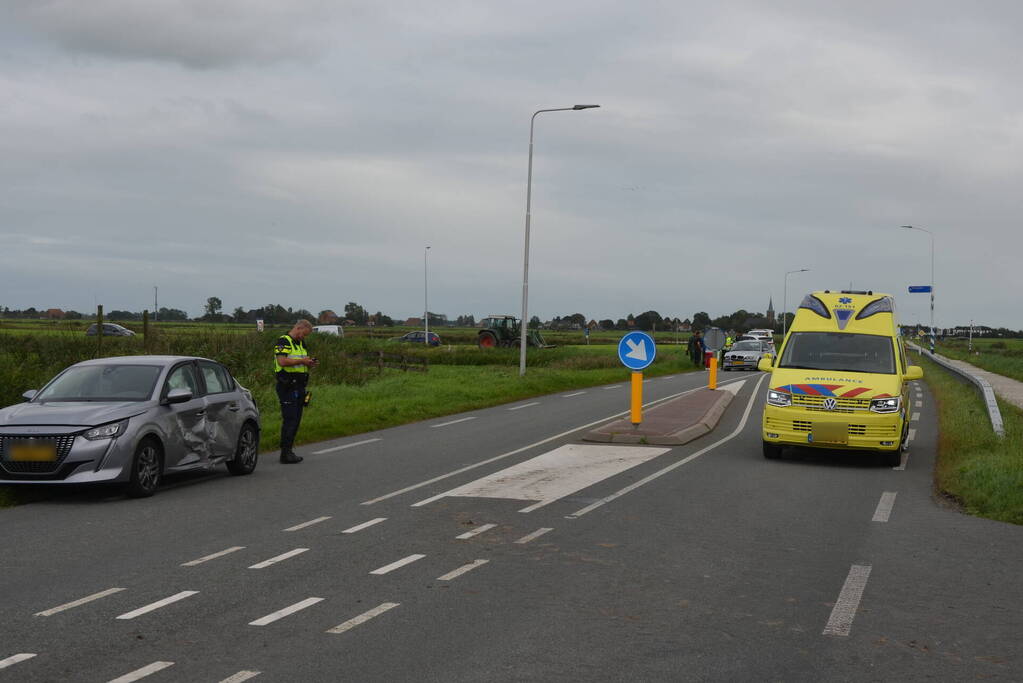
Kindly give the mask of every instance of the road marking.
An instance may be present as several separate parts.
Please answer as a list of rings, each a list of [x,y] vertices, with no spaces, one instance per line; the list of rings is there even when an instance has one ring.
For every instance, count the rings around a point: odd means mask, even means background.
[[[515,541],[516,544],[525,544],[553,530],[553,528],[541,528]]]
[[[564,395],[563,398],[569,398],[582,395],[588,393],[585,391],[580,391],[570,394]]]
[[[668,452],[670,448],[653,448],[644,446],[614,445],[568,444],[466,484],[414,503],[413,507],[423,506],[445,497],[496,498],[529,501],[535,503],[519,511],[527,513]]]
[[[175,664],[171,662],[158,661],[109,681],[109,683],[131,683],[170,667]]]
[[[456,540],[466,540],[475,536],[483,533],[497,526],[496,524],[485,524],[475,529],[456,536]]]
[[[313,455],[319,455],[334,452],[367,444],[379,441],[382,439],[380,438],[373,438],[357,442],[324,449],[313,452]]]
[[[488,563],[488,560],[482,559],[478,559],[473,562],[462,566],[452,571],[437,578],[436,581],[451,581],[459,576],[487,563]]]
[[[610,420],[629,414],[629,411],[622,411],[595,421],[575,427],[563,432],[508,452],[452,471],[383,495],[361,503],[361,505],[371,505],[409,492],[479,467],[510,457],[591,427],[608,422]],[[703,385],[695,388],[680,392],[647,403],[642,406],[647,408],[683,395],[702,390]],[[719,383],[719,387],[725,386],[730,383]]]
[[[822,635],[847,636],[850,632],[861,598],[871,571],[871,565],[852,565]]]
[[[249,623],[250,626],[264,626],[323,601],[323,598],[311,597],[260,618]]]
[[[533,402],[525,404],[508,408],[509,411],[514,411],[533,406],[540,405],[540,402]]]
[[[896,498],[897,492],[884,492],[881,497],[871,521],[878,522],[888,522]]]
[[[303,553],[309,550],[308,548],[297,548],[287,552],[251,566],[248,569],[262,569],[295,556]]]
[[[132,611],[120,615],[115,619],[124,620],[129,620],[161,608],[168,605],[187,598],[199,593],[195,591],[186,590]]]
[[[692,454],[680,461],[668,466],[585,507],[566,517],[568,519],[575,519],[596,509],[692,461],[722,444],[738,436],[744,429],[755,401],[760,396],[759,389],[763,381],[768,375],[761,376],[753,390],[742,418],[733,432],[710,445]]]
[[[915,438],[917,429],[913,428],[908,429],[907,444],[909,443]]]
[[[246,548],[243,546],[235,546],[188,562],[182,563],[182,566],[195,566],[206,562]]]
[[[450,421],[432,425],[431,428],[436,428],[443,427],[464,422],[476,419],[478,418],[475,416],[472,416],[463,418]]]
[[[326,631],[327,633],[338,634],[345,632],[391,609],[398,607],[401,603],[395,603],[385,602],[378,606],[337,626]]]
[[[257,671],[251,671],[243,670],[219,682],[221,683],[241,683],[254,677],[260,675],[261,672]]]
[[[294,526],[285,529],[282,531],[288,532],[300,530],[321,522],[326,521],[332,518],[331,516],[323,516],[312,520],[298,524]]]
[[[610,386],[604,387],[604,390],[611,390],[621,388],[622,385],[614,385]]]
[[[426,556],[422,554],[413,554],[402,559],[377,569],[370,572],[371,575],[383,575],[419,560]]]
[[[922,401],[920,400],[916,400],[914,406],[914,407],[918,408],[922,407]]]
[[[46,610],[34,614],[34,616],[49,616],[108,596],[124,590],[124,588],[111,588]]]
[[[675,376],[666,376],[661,378],[663,380],[670,380],[675,379]]]
[[[919,412],[915,412],[912,414],[911,421],[915,422],[919,420],[920,414]]]
[[[645,379],[647,380],[643,380],[643,384],[650,383],[654,380],[650,379]]]
[[[387,518],[375,518],[375,519],[365,522],[349,528],[341,532],[347,534],[352,534],[379,523],[386,521]]]
[[[26,660],[33,658],[37,656],[35,653],[19,653],[6,658],[0,661],[0,669],[3,669]]]

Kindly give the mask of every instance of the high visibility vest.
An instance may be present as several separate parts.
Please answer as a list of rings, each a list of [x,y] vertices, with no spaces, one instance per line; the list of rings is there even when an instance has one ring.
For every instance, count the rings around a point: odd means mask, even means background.
[[[283,371],[287,373],[309,373],[309,368],[305,365],[295,365],[283,367],[278,363],[278,355],[285,355],[290,359],[300,359],[308,357],[308,353],[301,341],[297,341],[293,339],[288,335],[284,335],[278,341],[275,347],[274,358],[274,370],[275,374]],[[286,344],[281,342],[286,340]]]

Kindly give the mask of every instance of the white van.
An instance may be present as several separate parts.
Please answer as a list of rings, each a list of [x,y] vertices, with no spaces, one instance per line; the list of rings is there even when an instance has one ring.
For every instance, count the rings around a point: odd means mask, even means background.
[[[325,334],[340,337],[344,337],[344,328],[340,325],[318,325],[313,327],[313,332],[321,334]]]

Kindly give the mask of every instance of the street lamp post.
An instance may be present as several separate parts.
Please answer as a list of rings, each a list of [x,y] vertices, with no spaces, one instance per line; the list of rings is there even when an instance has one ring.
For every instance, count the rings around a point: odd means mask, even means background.
[[[425,328],[424,347],[429,347],[429,322],[428,317],[429,313],[428,306],[428,295],[427,256],[431,246],[426,246],[424,250],[424,320]]]
[[[934,305],[934,235],[930,230],[912,225],[902,225],[901,228],[920,231],[929,235],[931,242],[931,273],[930,296],[930,350],[933,355],[935,348]]]
[[[802,272],[809,272],[809,269],[800,269],[786,272],[784,281],[783,298],[783,342],[787,329],[787,279],[789,275]]]
[[[522,312],[520,326],[520,376],[524,376],[526,367],[527,330],[528,322],[527,314],[528,294],[528,274],[531,208],[531,186],[533,155],[533,143],[535,119],[538,114],[546,112],[565,111],[575,111],[599,107],[601,105],[589,104],[578,104],[570,107],[537,110],[531,117],[530,130],[527,181],[527,196],[525,226],[525,235],[522,298]]]

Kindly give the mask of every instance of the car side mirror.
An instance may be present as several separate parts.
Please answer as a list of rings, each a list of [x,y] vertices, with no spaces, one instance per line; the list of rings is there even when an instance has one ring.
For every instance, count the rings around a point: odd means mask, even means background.
[[[192,400],[193,396],[193,392],[190,389],[178,388],[169,391],[163,402],[166,405],[183,403]]]
[[[773,360],[769,354],[762,357],[758,363],[758,369],[763,372],[771,372],[773,369]]]
[[[922,367],[909,365],[906,369],[906,373],[903,377],[903,381],[913,381],[922,379],[924,374]]]
[[[34,389],[31,389],[26,391],[22,394],[22,398],[27,402],[32,400],[38,393],[38,391]]]

